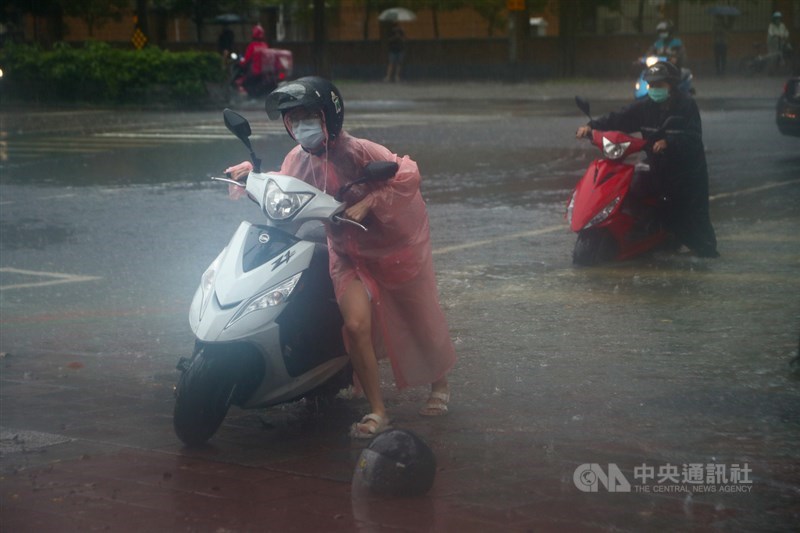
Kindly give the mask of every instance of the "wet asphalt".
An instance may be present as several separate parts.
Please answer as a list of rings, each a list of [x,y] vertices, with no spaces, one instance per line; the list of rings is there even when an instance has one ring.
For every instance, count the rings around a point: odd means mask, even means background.
[[[800,383],[790,365],[800,334],[799,139],[780,136],[774,125],[774,104],[783,82],[775,78],[697,80],[711,180],[712,213],[723,257],[705,261],[683,253],[657,255],[587,270],[569,264],[573,238],[562,219],[566,196],[596,153],[571,135],[583,119],[570,100],[575,93],[591,99],[595,114],[610,110],[629,99],[628,80],[551,82],[528,84],[393,84],[341,82],[351,132],[412,155],[422,168],[441,298],[460,360],[451,377],[453,397],[449,416],[430,420],[415,415],[425,390],[395,391],[388,368],[383,368],[383,386],[394,425],[416,431],[435,451],[439,465],[433,489],[426,497],[405,499],[372,498],[350,488],[351,475],[363,444],[349,440],[345,428],[367,408],[363,399],[340,399],[327,405],[301,403],[260,411],[232,410],[219,432],[202,449],[184,449],[171,430],[176,359],[192,349],[186,314],[198,278],[243,218],[259,220],[252,206],[230,201],[207,178],[248,153],[222,129],[219,110],[194,111],[3,108],[0,153],[0,427],[2,527],[6,531],[423,531],[794,530],[800,516]],[[258,104],[244,102],[236,107],[255,123],[256,147],[272,167],[291,146],[280,125],[264,122]]]

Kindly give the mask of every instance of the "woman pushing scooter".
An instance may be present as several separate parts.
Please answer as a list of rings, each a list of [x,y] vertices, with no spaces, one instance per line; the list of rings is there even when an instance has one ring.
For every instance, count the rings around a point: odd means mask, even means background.
[[[708,175],[702,139],[702,129],[700,115],[696,104],[692,98],[677,89],[680,79],[680,70],[670,62],[658,62],[646,70],[645,79],[649,84],[648,97],[588,123],[577,130],[576,137],[581,138],[591,135],[592,129],[630,132],[639,131],[644,138],[658,131],[668,118],[673,117],[682,123],[678,131],[666,131],[663,137],[652,143],[650,162],[652,173],[645,179],[635,180],[631,187],[631,196],[640,197],[653,193],[668,199],[667,207],[660,222],[685,245],[700,257],[718,257],[716,238],[709,213]]]
[[[419,413],[426,416],[445,415],[449,398],[447,374],[455,363],[456,356],[444,315],[439,304],[433,266],[427,213],[419,188],[421,178],[416,163],[408,157],[399,157],[381,145],[351,136],[343,130],[344,103],[338,89],[329,81],[316,77],[306,77],[287,84],[271,93],[266,99],[266,110],[271,119],[282,117],[287,132],[299,144],[285,157],[280,173],[297,177],[330,194],[359,177],[364,166],[371,161],[394,161],[400,168],[390,181],[353,186],[341,199],[347,203],[346,217],[368,227],[367,233],[347,224],[327,226],[331,274],[337,300],[343,316],[345,340],[354,370],[372,411],[351,427],[353,438],[370,438],[388,427],[389,420],[380,389],[377,360],[385,355],[390,359],[398,388],[429,384],[432,391]],[[248,161],[225,170],[236,180],[245,179],[253,167]]]

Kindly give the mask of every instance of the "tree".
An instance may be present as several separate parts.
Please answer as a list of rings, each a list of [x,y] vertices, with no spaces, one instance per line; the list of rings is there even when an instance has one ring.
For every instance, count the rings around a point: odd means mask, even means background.
[[[362,24],[362,34],[365,41],[369,39],[369,29],[370,21],[373,16],[377,17],[383,10],[393,7],[407,7],[408,2],[393,0],[359,0],[358,4],[364,7],[364,16]]]
[[[493,36],[494,30],[502,28],[506,20],[506,0],[466,0],[466,5],[470,7],[480,15],[487,23],[487,31],[489,37]]]
[[[63,6],[64,14],[81,19],[86,22],[89,36],[93,37],[95,28],[101,27],[111,20],[117,21],[121,20],[123,15],[129,7],[129,0],[61,0]]]

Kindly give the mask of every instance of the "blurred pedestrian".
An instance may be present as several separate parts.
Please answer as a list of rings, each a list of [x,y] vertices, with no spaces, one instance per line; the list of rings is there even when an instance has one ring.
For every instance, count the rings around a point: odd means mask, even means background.
[[[397,22],[393,22],[389,31],[388,46],[388,64],[386,76],[384,81],[389,82],[399,82],[402,65],[405,55],[405,35],[401,27]]]
[[[224,24],[218,37],[217,44],[218,53],[220,53],[223,57],[227,57],[228,55],[233,49],[235,39],[234,34],[227,23]]]
[[[784,56],[787,55],[791,48],[789,41],[789,32],[782,19],[782,13],[777,11],[772,14],[772,19],[769,25],[767,35],[767,43],[768,53],[770,57],[774,57],[774,67],[778,68],[785,65]]]
[[[721,15],[717,14],[714,18],[712,29],[714,41],[714,50],[715,66],[717,75],[721,76],[725,74],[727,60],[728,38],[728,33],[733,24],[734,18],[730,16]]]

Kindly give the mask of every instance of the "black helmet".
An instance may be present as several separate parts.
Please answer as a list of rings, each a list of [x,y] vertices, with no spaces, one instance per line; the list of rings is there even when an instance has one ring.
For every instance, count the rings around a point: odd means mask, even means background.
[[[330,81],[319,77],[309,76],[292,81],[276,89],[267,96],[265,104],[266,113],[273,120],[285,115],[288,111],[302,106],[310,111],[322,111],[325,121],[325,126],[331,141],[339,134],[342,128],[344,115],[344,109],[343,100],[339,91]]]
[[[420,437],[407,430],[393,429],[381,433],[372,440],[368,447],[361,452],[354,473],[354,486],[366,485],[374,494],[393,496],[419,496],[425,494],[431,487],[435,478],[436,460],[432,451]]]
[[[648,68],[643,77],[644,81],[651,83],[661,81],[666,81],[671,85],[676,85],[680,82],[681,74],[677,66],[670,62],[666,61],[659,61]]]

